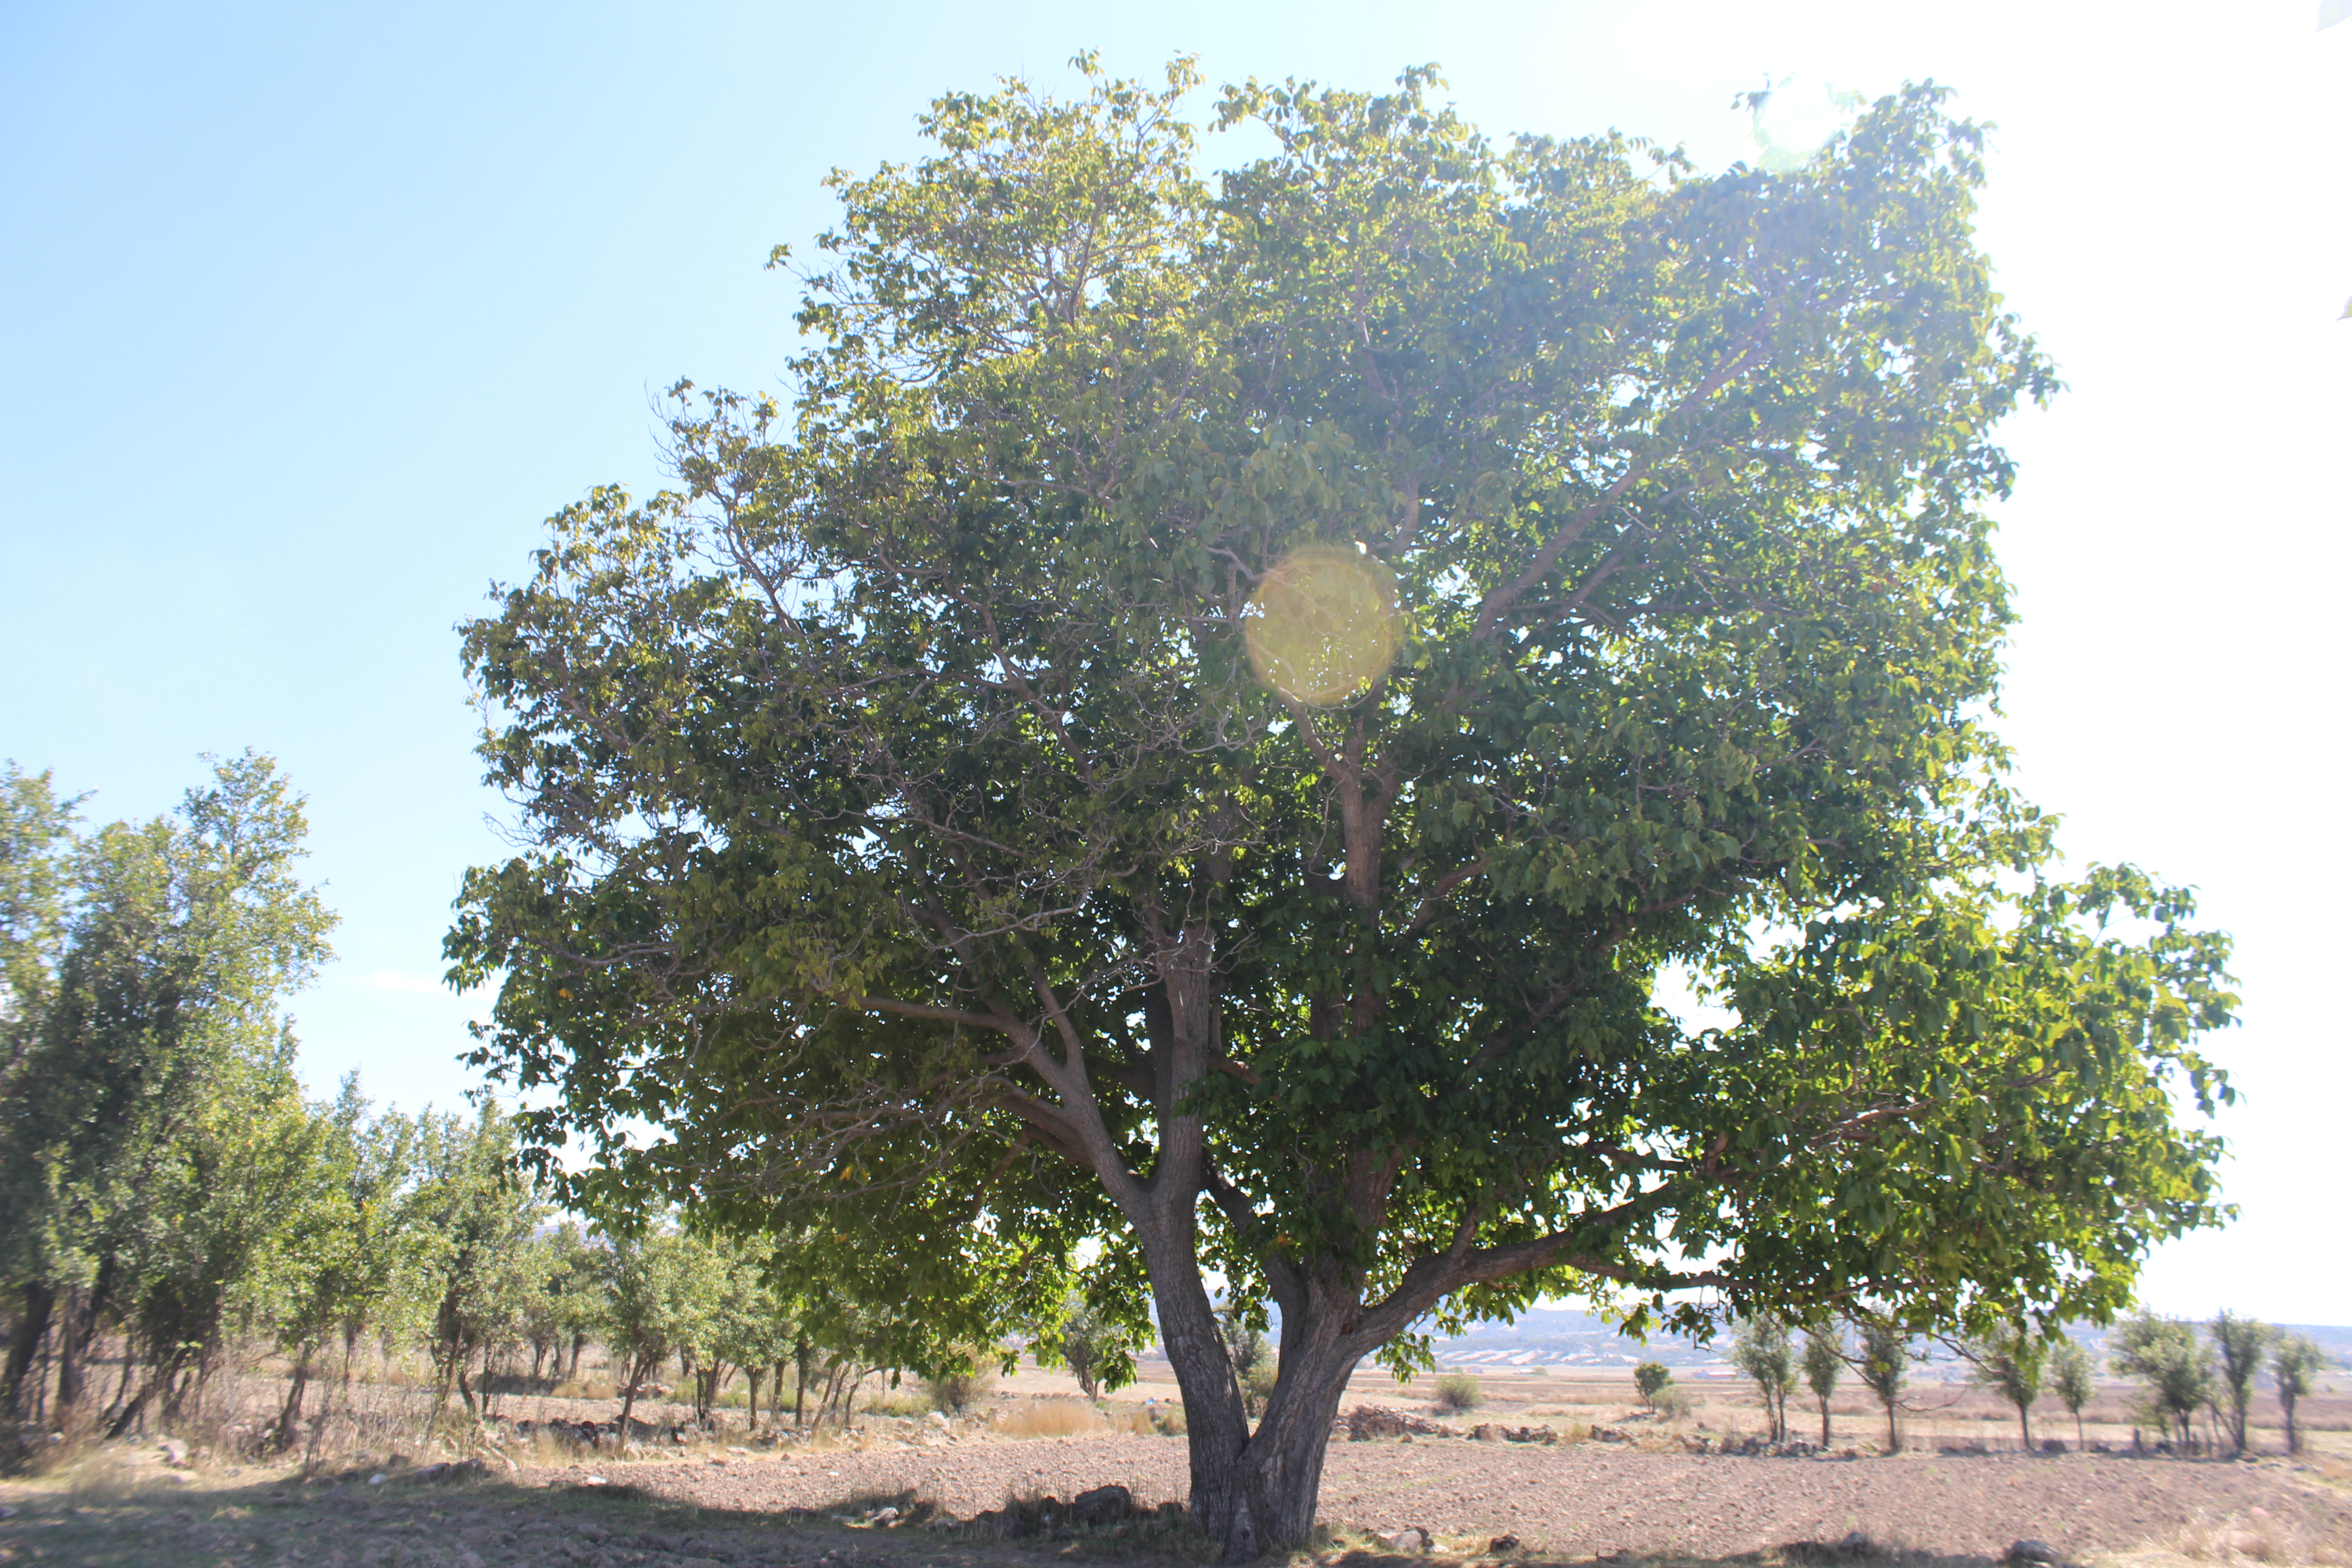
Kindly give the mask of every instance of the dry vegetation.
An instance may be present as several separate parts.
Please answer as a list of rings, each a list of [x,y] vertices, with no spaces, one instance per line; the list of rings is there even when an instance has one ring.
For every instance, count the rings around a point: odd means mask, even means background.
[[[1165,1370],[1098,1406],[1076,1399],[1060,1376],[1025,1368],[963,1419],[918,1415],[912,1388],[876,1390],[853,1429],[795,1437],[747,1430],[738,1410],[714,1434],[670,1433],[688,1413],[664,1401],[643,1406],[650,1438],[625,1458],[549,1438],[546,1424],[613,1415],[593,1361],[583,1384],[544,1394],[498,1395],[485,1428],[442,1422],[429,1437],[415,1368],[367,1367],[309,1464],[254,1463],[240,1445],[281,1385],[265,1367],[207,1390],[204,1431],[180,1467],[153,1441],[59,1445],[44,1474],[0,1486],[0,1564],[320,1564],[331,1568],[767,1564],[797,1568],[1014,1568],[1052,1559],[1198,1560],[1207,1550],[1164,1505],[1184,1495],[1185,1445],[1167,1436]],[[1759,1413],[1727,1380],[1707,1380],[1687,1424],[1645,1419],[1623,1374],[1487,1375],[1476,1422],[1553,1427],[1553,1446],[1429,1438],[1333,1444],[1324,1492],[1324,1565],[1394,1561],[1381,1539],[1411,1526],[1430,1532],[1435,1558],[1651,1563],[1987,1563],[2021,1536],[2050,1541],[2072,1562],[2160,1568],[2178,1563],[2352,1563],[2352,1392],[2321,1393],[2307,1403],[2315,1445],[2305,1460],[2195,1461],[2076,1453],[2055,1458],[2015,1454],[2014,1417],[1974,1390],[1924,1386],[1899,1458],[1870,1458],[1879,1414],[1858,1399],[1837,1401],[1835,1439],[1858,1458],[1745,1458],[1688,1453],[1685,1436],[1757,1431]],[[1144,1510],[1118,1526],[1073,1526],[1058,1500],[1106,1482],[1127,1486]],[[1350,1400],[1434,1412],[1428,1380],[1402,1387],[1375,1371],[1351,1387]],[[2107,1388],[2093,1409],[2092,1439],[2129,1443],[2128,1389]],[[1036,1525],[1024,1539],[1001,1537],[1014,1516]],[[2037,1436],[2072,1423],[2037,1412]]]

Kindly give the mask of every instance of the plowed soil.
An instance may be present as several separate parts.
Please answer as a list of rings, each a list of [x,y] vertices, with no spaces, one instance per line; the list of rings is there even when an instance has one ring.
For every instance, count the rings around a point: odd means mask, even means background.
[[[1642,1452],[1599,1443],[1540,1447],[1456,1441],[1333,1443],[1322,1490],[1322,1515],[1332,1523],[1383,1532],[1418,1526],[1447,1546],[1475,1552],[1492,1537],[1510,1533],[1545,1558],[1643,1557],[1724,1558],[1805,1539],[1836,1542],[1853,1531],[1946,1554],[1997,1557],[2018,1539],[2041,1539],[2074,1559],[2173,1541],[2199,1521],[2262,1521],[2273,1534],[2352,1552],[2352,1497],[2317,1474],[2279,1462],[2190,1461],[2105,1455],[1908,1455],[1893,1458],[1748,1458]],[[619,1466],[602,1472],[657,1498],[730,1512],[824,1507],[845,1496],[918,1493],[961,1518],[1000,1506],[1009,1494],[1046,1493],[1066,1499],[1091,1486],[1123,1483],[1145,1504],[1187,1495],[1185,1445],[1162,1437],[1113,1436],[964,1443],[911,1452],[844,1453],[740,1459],[730,1464]]]
[[[1004,1542],[950,1528],[856,1528],[880,1498],[911,1492],[963,1519],[1022,1495],[1059,1495],[1121,1482],[1145,1505],[1185,1495],[1185,1444],[1160,1436],[1015,1439],[980,1436],[837,1449],[688,1453],[657,1458],[541,1464],[454,1485],[355,1476],[333,1484],[255,1471],[163,1475],[149,1468],[106,1481],[53,1479],[0,1486],[0,1563],[135,1564],[162,1568],[261,1564],[332,1568],[622,1568],[774,1564],[781,1568],[1014,1568],[1067,1561],[1166,1559],[1182,1540],[1083,1531]],[[1846,1558],[1990,1563],[2019,1538],[2044,1540],[2076,1563],[2181,1552],[2209,1561],[2352,1563],[2352,1491],[2324,1469],[2277,1458],[2239,1463],[2095,1455],[1915,1454],[1893,1458],[1745,1458],[1638,1451],[1606,1444],[1517,1445],[1428,1439],[1333,1444],[1321,1498],[1330,1524],[1367,1531],[1416,1526],[1434,1534],[1441,1557],[1491,1557],[1492,1536],[1517,1535],[1518,1557],[1543,1562],[1808,1562],[1822,1558],[1791,1543],[1870,1537]]]

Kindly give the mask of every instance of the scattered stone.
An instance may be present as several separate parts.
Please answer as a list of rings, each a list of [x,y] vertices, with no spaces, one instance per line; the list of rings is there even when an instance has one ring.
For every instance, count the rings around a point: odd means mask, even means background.
[[[1507,1533],[1491,1538],[1486,1552],[1490,1555],[1499,1555],[1519,1550],[1521,1545],[1520,1539],[1514,1534]]]
[[[11,1506],[0,1505],[0,1521],[16,1517],[17,1510]]]
[[[2059,1455],[2066,1452],[2066,1446],[2061,1438],[2045,1438],[2041,1446],[2042,1452],[2047,1455]]]
[[[2035,1539],[2026,1539],[2012,1542],[2004,1556],[2004,1562],[2023,1568],[2057,1568],[2063,1560],[2055,1549],[2048,1543]]]
[[[381,1486],[384,1484],[387,1479],[386,1473],[377,1472],[370,1477],[367,1484],[372,1487]]]
[[[1137,1511],[1131,1492],[1125,1486],[1114,1484],[1097,1488],[1079,1493],[1070,1504],[1070,1513],[1079,1523],[1100,1526],[1123,1521]]]
[[[1424,1554],[1431,1549],[1431,1538],[1427,1531],[1419,1528],[1410,1527],[1391,1533],[1378,1534],[1374,1537],[1385,1550],[1402,1554]]]
[[[163,1463],[175,1468],[186,1468],[189,1462],[189,1449],[185,1443],[177,1439],[164,1438],[157,1446]]]

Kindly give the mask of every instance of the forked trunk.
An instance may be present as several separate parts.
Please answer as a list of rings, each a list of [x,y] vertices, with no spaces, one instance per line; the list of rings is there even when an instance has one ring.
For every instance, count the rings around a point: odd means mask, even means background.
[[[1234,1565],[1306,1544],[1313,1529],[1329,1435],[1346,1386],[1361,1352],[1337,1331],[1343,1313],[1330,1303],[1308,1299],[1286,1303],[1277,1382],[1255,1432],[1247,1420],[1238,1384],[1186,1237],[1184,1259],[1152,1270],[1162,1342],[1183,1397],[1189,1444],[1192,1514],[1204,1531],[1223,1544],[1223,1562]]]

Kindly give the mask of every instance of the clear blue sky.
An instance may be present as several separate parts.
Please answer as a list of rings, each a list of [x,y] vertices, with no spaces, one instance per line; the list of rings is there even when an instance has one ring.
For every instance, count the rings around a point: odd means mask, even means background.
[[[1792,71],[1874,93],[1927,76],[1958,87],[1962,110],[1999,122],[1984,233],[2010,300],[2057,355],[2074,390],[2009,433],[2025,468],[2002,542],[2023,609],[2006,704],[2028,791],[2066,816],[2076,859],[2130,858],[2204,889],[2209,916],[2238,934],[2246,1026],[2214,1044],[2250,1097],[2225,1119],[2242,1225],[2163,1251],[2147,1282],[2159,1307],[2352,1321],[2352,1226],[2343,1218],[2352,1084],[2344,1008],[2346,565],[2351,383],[2352,24],[2315,33],[2313,0],[2190,5],[1670,4],[1026,5],[140,5],[12,0],[0,16],[0,753],[56,773],[108,817],[163,810],[200,773],[197,752],[255,746],[277,754],[312,799],[317,868],[343,919],[338,964],[298,1005],[306,1074],[321,1088],[348,1068],[407,1107],[459,1097],[467,1003],[436,991],[438,942],[462,867],[496,856],[450,626],[523,564],[545,515],[594,482],[657,480],[650,397],[672,379],[772,387],[790,347],[791,280],[761,267],[773,243],[806,244],[831,216],[822,174],[918,153],[913,118],[931,94],[1018,72],[1053,87],[1080,47],[1132,73],[1193,50],[1214,81],[1258,73],[1379,87],[1407,63],[1440,61],[1461,107],[1491,132],[1628,130],[1721,165],[1748,152],[1731,94]]]

